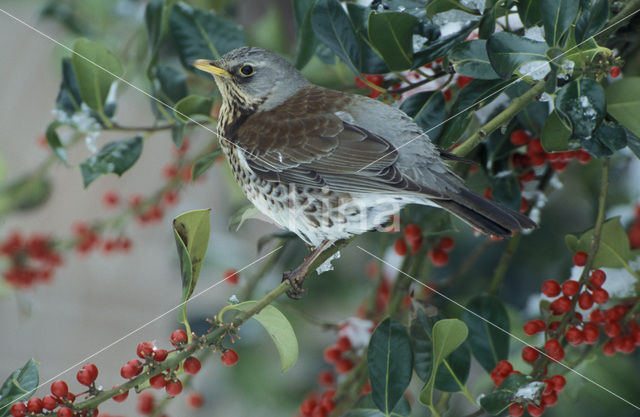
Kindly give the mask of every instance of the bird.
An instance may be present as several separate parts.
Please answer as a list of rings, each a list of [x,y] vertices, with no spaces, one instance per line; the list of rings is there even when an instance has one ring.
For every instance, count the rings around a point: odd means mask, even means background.
[[[485,198],[470,190],[461,178],[450,169],[446,161],[460,158],[435,146],[414,120],[397,108],[365,96],[325,88],[312,84],[285,58],[273,52],[255,47],[242,47],[228,52],[216,60],[200,59],[190,63],[196,68],[212,75],[222,98],[217,127],[221,147],[237,182],[251,203],[280,226],[298,235],[313,250],[298,269],[285,276],[291,284],[289,296],[295,298],[305,292],[301,287],[309,265],[328,247],[338,241],[369,231],[385,222],[407,204],[438,206],[452,213],[482,233],[504,238],[524,229],[537,228],[536,223],[524,215]]]

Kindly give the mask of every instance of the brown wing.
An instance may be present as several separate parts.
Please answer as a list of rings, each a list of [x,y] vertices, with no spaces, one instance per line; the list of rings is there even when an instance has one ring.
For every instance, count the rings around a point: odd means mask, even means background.
[[[417,192],[440,198],[440,193],[426,189],[403,175],[395,165],[399,155],[393,145],[386,140],[353,124],[341,120],[335,113],[349,105],[350,97],[342,93],[313,86],[308,86],[273,110],[257,113],[249,117],[237,130],[237,135],[234,139],[240,147],[248,151],[245,155],[248,163],[257,174],[266,179],[291,184],[319,187],[326,186],[335,191],[356,192]]]

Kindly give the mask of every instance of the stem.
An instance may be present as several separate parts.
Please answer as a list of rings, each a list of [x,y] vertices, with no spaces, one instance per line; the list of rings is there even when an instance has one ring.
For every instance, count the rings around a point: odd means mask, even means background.
[[[505,274],[507,270],[511,259],[518,246],[521,239],[521,232],[513,236],[509,241],[507,246],[501,257],[497,266],[496,267],[488,292],[493,294],[497,291],[501,284]]]
[[[401,88],[389,91],[390,93],[395,94],[402,94],[413,89],[421,86],[430,82],[447,74],[446,72],[441,71],[431,76],[422,75],[426,77],[422,80],[418,81],[414,83],[409,83],[409,85]]]
[[[622,10],[609,20],[607,24],[611,26],[610,27],[598,35],[598,40],[602,40],[614,34],[618,30],[622,27],[621,23],[626,20],[626,18],[637,11],[640,7],[640,0],[629,0],[625,5]],[[628,24],[631,21],[629,20],[625,22]]]
[[[487,136],[500,127],[508,122],[528,104],[544,91],[544,81],[540,81],[529,90],[521,96],[513,99],[508,107],[483,126],[476,132],[455,148],[451,152],[459,156],[465,156],[483,140]]]

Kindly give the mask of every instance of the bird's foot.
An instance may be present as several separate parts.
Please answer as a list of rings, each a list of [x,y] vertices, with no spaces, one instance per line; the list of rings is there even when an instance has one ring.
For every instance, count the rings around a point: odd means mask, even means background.
[[[282,281],[287,281],[290,283],[290,287],[286,293],[289,298],[294,299],[301,299],[302,297],[307,291],[302,288],[306,275],[306,269],[299,267],[294,269],[284,272]]]

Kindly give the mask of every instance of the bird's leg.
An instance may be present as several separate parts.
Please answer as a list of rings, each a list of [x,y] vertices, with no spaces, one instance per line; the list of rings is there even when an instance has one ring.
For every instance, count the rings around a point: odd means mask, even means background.
[[[284,272],[283,277],[283,281],[288,280],[291,287],[287,292],[288,296],[293,299],[300,299],[306,292],[302,287],[304,281],[309,271],[309,269],[313,263],[324,250],[331,244],[331,240],[324,240],[311,252],[297,268]]]

